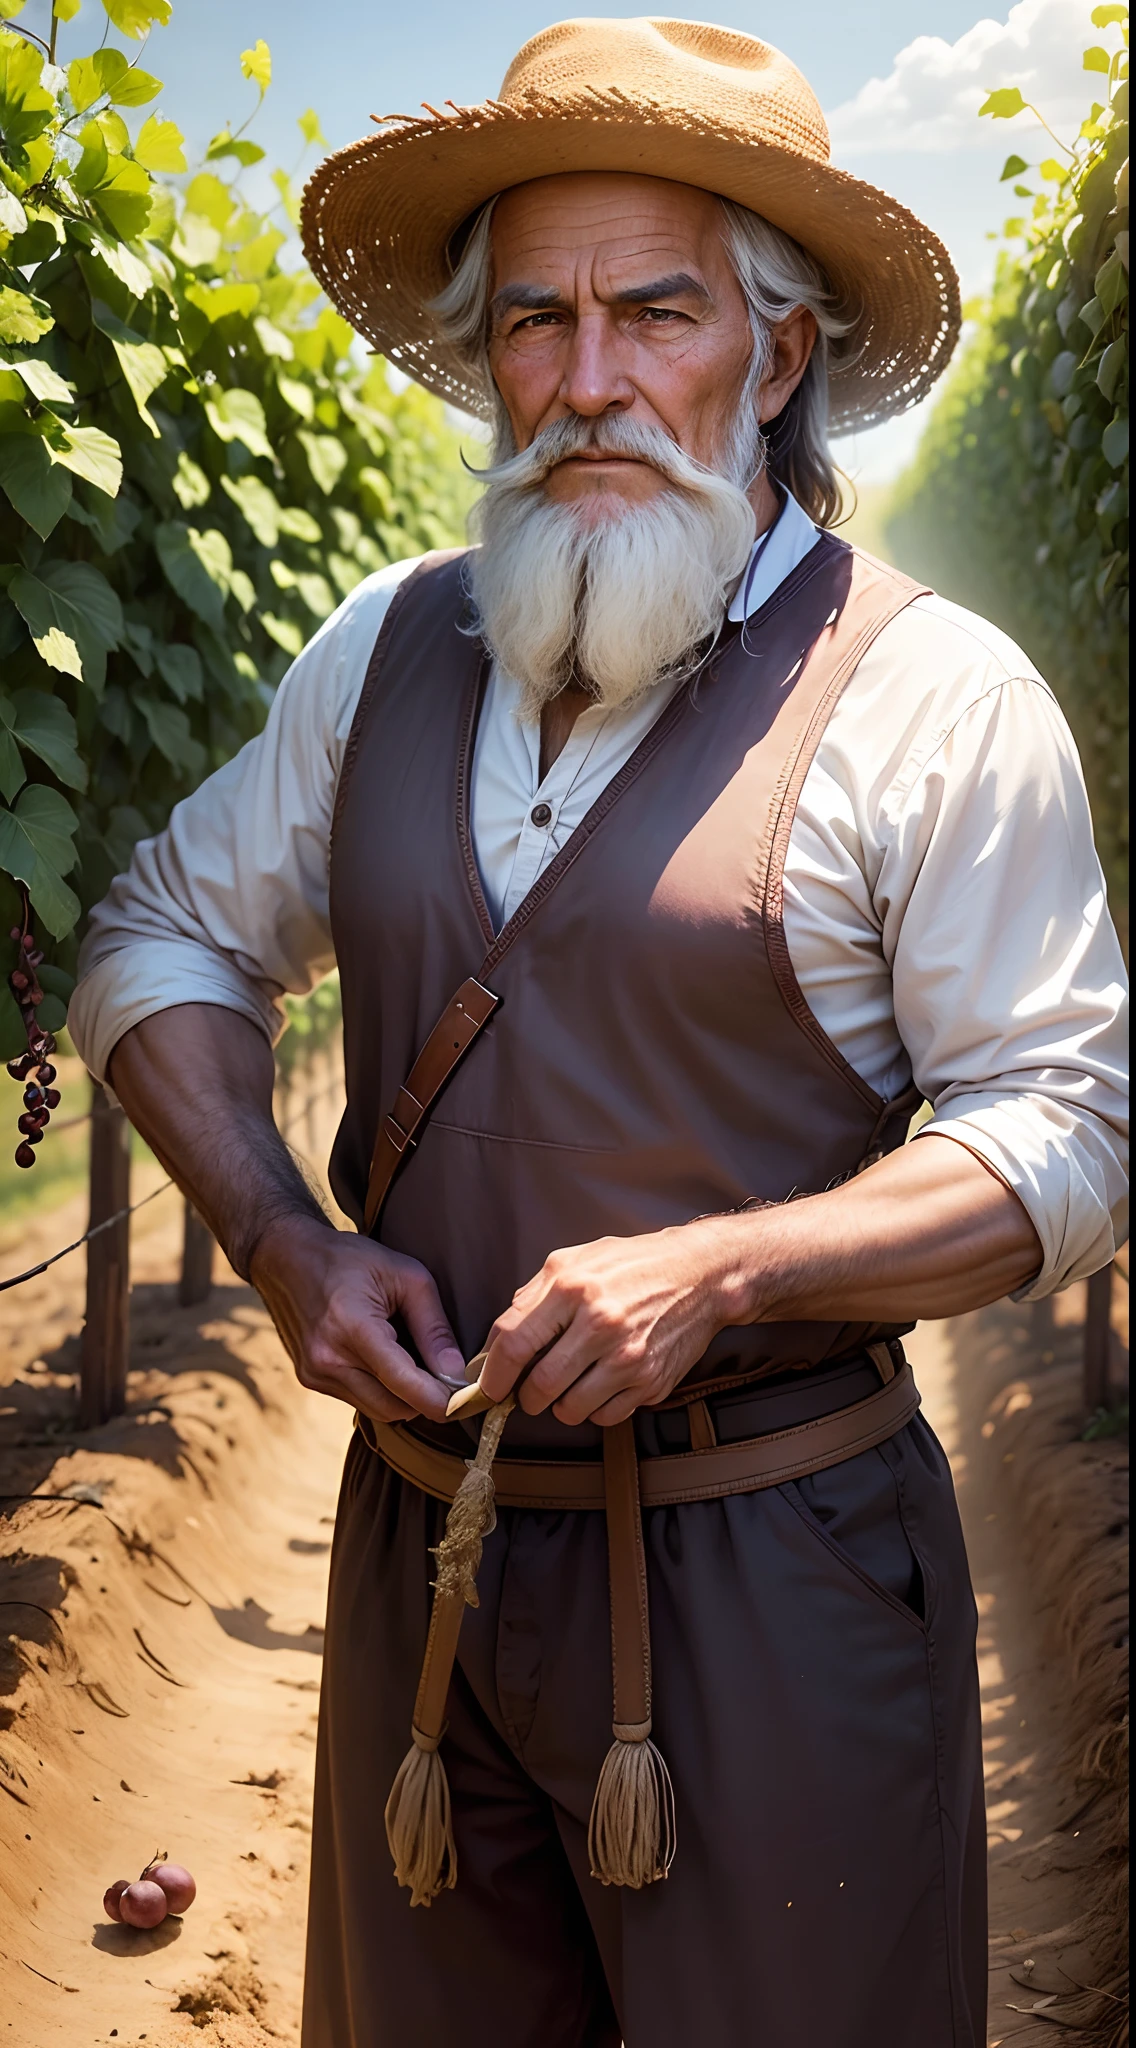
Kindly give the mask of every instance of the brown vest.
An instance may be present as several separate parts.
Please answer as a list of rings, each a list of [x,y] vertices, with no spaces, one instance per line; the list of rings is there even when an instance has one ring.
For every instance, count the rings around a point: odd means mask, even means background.
[[[330,866],[331,919],[342,984],[348,1104],[333,1151],[331,1181],[342,1208],[360,1223],[374,1138],[431,1027],[470,974],[501,998],[497,1010],[447,1084],[391,1187],[376,1234],[429,1267],[466,1356],[478,1351],[495,1317],[556,1247],[676,1225],[702,1214],[825,1190],[904,1138],[916,1094],[886,1104],[848,1064],[810,1011],[793,973],[782,922],[782,873],[797,798],[841,688],[880,629],[919,593],[917,586],[826,534],[744,629],[728,625],[709,663],[670,703],[500,933],[494,933],[470,843],[469,792],[473,744],[489,666],[482,644],[464,633],[463,557],[427,560],[394,597],[369,666],[337,793]],[[703,1381],[765,1365],[828,1360],[881,1333],[876,1325],[769,1324],[722,1332],[698,1370]],[[517,1414],[517,1447],[595,1436]]]

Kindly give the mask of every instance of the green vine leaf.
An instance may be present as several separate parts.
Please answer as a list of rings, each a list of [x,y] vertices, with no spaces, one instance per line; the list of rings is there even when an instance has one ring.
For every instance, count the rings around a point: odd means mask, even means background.
[[[47,443],[53,460],[83,478],[109,497],[116,497],[122,482],[122,458],[119,443],[99,428],[60,424]]]
[[[328,434],[316,434],[300,430],[296,436],[307,455],[313,478],[322,491],[329,496],[334,490],[349,460],[343,442]]]
[[[980,117],[988,115],[997,119],[1012,118],[1026,109],[1026,102],[1018,87],[1000,89],[990,92],[979,110]]]
[[[109,339],[140,416],[154,436],[160,438],[160,430],[146,403],[170,373],[171,365],[164,351],[155,344],[147,342],[96,298],[92,306],[92,317],[96,326]]]
[[[262,39],[258,39],[255,45],[241,53],[240,64],[242,75],[256,83],[262,96],[270,85],[272,72],[271,57],[268,45]]]
[[[267,436],[263,406],[255,394],[245,389],[236,388],[220,392],[206,399],[205,413],[214,432],[222,442],[240,441],[253,455],[273,460],[273,450]]]
[[[12,345],[37,341],[53,327],[54,320],[49,307],[40,300],[9,286],[1,286],[0,291],[0,342]]]
[[[204,674],[200,656],[193,646],[178,643],[159,647],[155,651],[155,660],[159,672],[179,703],[184,704],[189,701],[201,701],[204,695]]]
[[[134,143],[134,157],[136,162],[152,172],[181,172],[187,169],[182,133],[174,122],[150,116],[143,125]]]
[[[220,478],[222,489],[239,509],[258,542],[267,548],[276,548],[281,528],[281,508],[275,495],[263,481],[255,475],[250,474],[235,480],[227,476]]]
[[[25,233],[28,225],[26,213],[20,201],[7,185],[0,179],[0,231],[14,237]]]
[[[146,37],[155,24],[164,26],[170,21],[172,13],[172,0],[103,0],[103,5],[111,23],[130,39],[140,40]]]
[[[181,596],[192,612],[220,634],[224,628],[224,602],[228,592],[228,576],[231,565],[231,552],[223,536],[214,529],[204,533],[175,520],[159,526],[155,534],[155,543],[163,571],[173,589]]]
[[[18,745],[37,756],[69,788],[85,793],[88,784],[88,769],[77,750],[77,726],[69,711],[58,699],[39,690],[24,688],[8,699],[0,692],[0,722]]]
[[[44,440],[36,433],[0,433],[0,483],[14,509],[43,540],[47,540],[70,505],[72,496],[71,478],[67,471],[54,463]]]
[[[79,823],[73,810],[61,795],[43,784],[26,784],[11,809],[0,807],[0,866],[28,887],[34,908],[56,940],[65,936],[75,926],[80,910],[79,900],[62,878],[73,869],[77,856],[73,836]]]
[[[193,738],[187,716],[181,708],[140,694],[133,700],[144,717],[151,741],[175,770],[187,777],[198,779],[206,763],[205,748]]]
[[[9,365],[10,370],[21,379],[32,396],[45,405],[63,405],[71,408],[76,402],[76,393],[46,362],[31,358],[10,358]]]

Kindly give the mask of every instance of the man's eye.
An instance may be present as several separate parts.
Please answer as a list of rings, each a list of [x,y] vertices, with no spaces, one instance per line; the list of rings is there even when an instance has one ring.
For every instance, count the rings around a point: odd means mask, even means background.
[[[684,321],[687,317],[675,309],[659,307],[646,307],[641,310],[639,317],[642,321],[654,324],[659,324]]]
[[[555,325],[558,321],[558,315],[551,311],[542,311],[529,316],[519,321],[513,329],[514,333],[537,327]]]

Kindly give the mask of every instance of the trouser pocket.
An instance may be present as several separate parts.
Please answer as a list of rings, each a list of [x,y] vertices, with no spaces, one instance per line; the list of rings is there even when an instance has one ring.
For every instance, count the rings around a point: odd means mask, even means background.
[[[855,1575],[864,1585],[921,1627],[928,1617],[927,1580],[905,1509],[903,1478],[903,1451],[897,1438],[846,1461],[786,1484],[781,1491],[839,1563]]]

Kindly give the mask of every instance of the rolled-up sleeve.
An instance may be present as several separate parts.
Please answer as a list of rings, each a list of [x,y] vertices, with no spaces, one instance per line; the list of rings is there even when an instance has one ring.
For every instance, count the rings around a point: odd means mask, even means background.
[[[136,846],[130,865],[91,914],[67,1026],[91,1073],[103,1080],[113,1049],[125,1032],[156,1012],[186,1004],[213,1004],[243,1014],[274,1040],[280,1028],[282,994],[304,992],[334,966],[328,906],[328,847],[334,798],[343,754],[374,642],[393,592],[414,564],[408,560],[367,578],[319,631],[288,671],[276,693],[264,731],[174,809],[165,832]]]
[[[1022,1201],[1042,1243],[1042,1265],[1023,1295],[1044,1296],[1105,1265],[1127,1233],[1128,1101],[1125,971],[1094,846],[1088,802],[1072,737],[1051,692],[1034,677],[1003,681],[968,708],[918,766],[904,797],[876,891],[892,968],[895,1018],[918,1084],[934,1111],[918,1136],[942,1135],[966,1146],[1000,1176]]]

